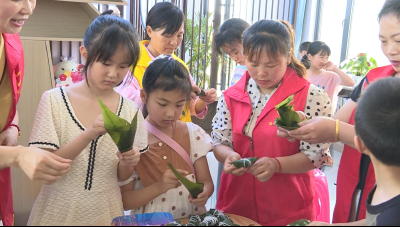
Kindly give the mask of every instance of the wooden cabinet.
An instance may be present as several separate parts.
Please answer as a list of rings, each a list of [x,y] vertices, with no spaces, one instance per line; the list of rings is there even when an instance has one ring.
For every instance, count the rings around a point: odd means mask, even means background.
[[[96,3],[126,5],[126,0],[39,0],[33,14],[25,24],[20,34],[24,48],[25,60],[25,73],[21,96],[19,103],[17,107],[20,119],[20,126],[22,133],[18,143],[27,147],[37,108],[42,95],[44,92],[53,88],[55,83],[53,72],[53,66],[50,45],[50,41],[82,41],[85,31],[90,24],[100,13],[93,7],[92,3]],[[41,184],[37,182],[32,182],[28,178],[20,169],[12,168],[12,180],[13,196],[15,216],[15,225],[20,226],[26,225],[33,205],[40,190]]]

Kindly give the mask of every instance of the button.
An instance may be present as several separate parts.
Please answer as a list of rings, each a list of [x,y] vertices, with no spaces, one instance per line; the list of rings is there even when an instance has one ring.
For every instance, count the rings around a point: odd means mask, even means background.
[[[164,156],[163,159],[166,160],[167,160],[167,156]]]
[[[160,141],[159,146],[161,147],[163,145]]]

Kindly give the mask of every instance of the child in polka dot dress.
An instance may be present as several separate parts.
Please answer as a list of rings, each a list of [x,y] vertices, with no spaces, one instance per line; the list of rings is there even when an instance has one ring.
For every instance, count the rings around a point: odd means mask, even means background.
[[[212,138],[195,124],[178,121],[192,94],[192,87],[187,70],[182,64],[168,56],[164,58],[156,59],[146,70],[143,81],[143,89],[141,93],[141,98],[144,104],[144,114],[148,123],[149,123],[175,141],[187,152],[194,167],[195,174],[183,157],[172,148],[154,135],[149,132],[149,150],[141,156],[141,160],[135,168],[135,171],[131,178],[124,182],[120,182],[125,211],[131,209],[133,214],[160,212],[168,212],[173,214],[175,219],[185,218],[192,214],[202,214],[206,212],[205,205],[209,197],[213,194],[214,188],[207,161],[206,156],[213,147]],[[199,195],[197,199],[193,199],[186,188],[181,184],[166,164],[171,163],[181,174],[193,182],[204,183],[204,192]]]

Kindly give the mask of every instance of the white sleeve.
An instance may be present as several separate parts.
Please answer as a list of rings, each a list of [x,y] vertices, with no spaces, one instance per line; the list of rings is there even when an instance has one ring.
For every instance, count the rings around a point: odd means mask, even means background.
[[[222,144],[230,147],[233,148],[232,127],[231,117],[230,112],[226,104],[224,96],[222,95],[217,105],[217,112],[213,120],[212,124],[212,128],[213,130],[211,134],[215,146]]]
[[[323,116],[328,116],[331,112],[331,102],[329,97],[326,92],[317,87],[311,84],[308,93],[307,101],[304,112],[308,116],[314,117]],[[330,143],[311,144],[304,141],[300,141],[300,150],[307,155],[316,168],[319,168],[324,165],[333,165],[333,160],[331,156],[329,151]]]
[[[31,135],[29,141],[29,146],[39,147],[37,148],[56,150],[60,149],[61,121],[60,123],[61,115],[60,110],[56,99],[53,95],[54,90],[50,90],[52,91],[47,91],[43,94],[37,110],[35,119]]]
[[[190,157],[192,161],[193,164],[199,159],[206,156],[213,148],[213,142],[210,136],[199,126],[195,124],[191,123],[187,123],[188,129],[189,129],[191,144],[191,148]]]

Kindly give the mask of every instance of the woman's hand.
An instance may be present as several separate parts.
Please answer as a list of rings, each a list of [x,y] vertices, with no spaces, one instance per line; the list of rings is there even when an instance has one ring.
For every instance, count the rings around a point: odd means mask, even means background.
[[[209,105],[210,104],[214,103],[217,97],[217,93],[215,89],[207,89],[209,90],[205,90],[205,96],[200,96],[199,98],[207,104]]]
[[[334,119],[325,117],[317,117],[301,123],[299,123],[300,128],[287,132],[288,136],[300,140],[305,141],[312,144],[321,143],[332,141],[335,139],[336,132],[335,131],[336,127],[336,123]]]
[[[136,147],[132,147],[134,148],[130,151],[122,153],[119,151],[118,150],[117,155],[120,161],[120,166],[127,167],[135,167],[138,163],[140,160],[140,155],[141,155],[138,148]]]
[[[161,194],[163,194],[174,188],[178,188],[181,184],[178,179],[170,169],[169,169],[164,173],[163,177],[157,182],[160,184],[160,188],[163,193]],[[180,173],[184,177],[188,175],[188,172],[186,171],[177,169],[178,173]]]
[[[18,144],[18,129],[15,127],[11,126],[6,130],[0,133],[0,146],[17,146]]]
[[[58,156],[50,152],[34,147],[21,147],[18,154],[17,159],[18,167],[22,169],[28,177],[32,180],[40,181],[44,184],[48,185],[54,183],[70,170],[71,160],[65,159]]]
[[[233,164],[232,166],[232,162],[243,159],[242,158],[238,153],[234,152],[231,153],[226,159],[224,165],[224,170],[225,174],[231,174],[235,176],[241,176],[247,172],[247,168],[243,168],[237,169],[236,168]]]
[[[190,203],[194,204],[197,207],[204,207],[206,204],[210,196],[209,194],[210,194],[207,190],[207,188],[204,188],[204,191],[200,194],[198,195],[197,199],[193,199],[193,198],[190,194],[188,198]]]
[[[268,181],[276,172],[279,172],[279,164],[275,159],[264,157],[255,162],[250,168],[249,171],[254,176],[261,182],[263,183]]]
[[[88,137],[91,141],[96,139],[100,136],[106,134],[107,132],[105,129],[104,124],[104,120],[102,115],[99,115],[95,120],[91,126],[87,129],[87,133]]]

